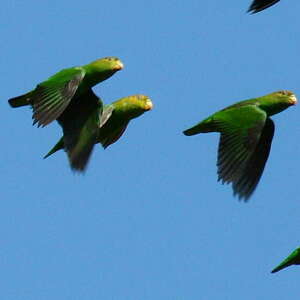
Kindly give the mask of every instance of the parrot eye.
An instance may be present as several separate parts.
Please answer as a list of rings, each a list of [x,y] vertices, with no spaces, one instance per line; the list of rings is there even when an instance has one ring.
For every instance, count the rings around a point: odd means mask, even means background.
[[[288,96],[292,94],[291,92],[284,90],[283,91],[279,91],[280,94]]]

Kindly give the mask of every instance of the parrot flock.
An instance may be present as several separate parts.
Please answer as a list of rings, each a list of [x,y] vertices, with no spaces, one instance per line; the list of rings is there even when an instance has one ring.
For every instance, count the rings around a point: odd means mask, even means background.
[[[92,62],[84,66],[65,69],[60,71],[43,82],[37,85],[35,89],[23,95],[10,99],[9,102],[12,107],[17,107],[30,105],[33,110],[33,124],[44,127],[56,119],[63,130],[63,136],[44,158],[49,156],[59,150],[64,149],[67,153],[71,168],[76,171],[84,171],[86,167],[95,144],[100,142],[104,148],[114,143],[121,137],[131,119],[135,118],[152,109],[152,102],[147,96],[141,95],[135,95],[122,98],[108,105],[104,105],[101,99],[93,92],[92,87],[97,84],[109,78],[118,71],[123,69],[123,64],[117,57],[106,57]]]
[[[92,87],[108,79],[124,67],[122,61],[115,57],[104,57],[83,66],[72,67],[62,70],[37,85],[34,89],[23,95],[12,98],[8,100],[11,107],[31,106],[32,110],[33,125],[44,127],[56,120],[62,128],[62,136],[54,146],[43,158],[47,158],[62,148],[67,154],[71,169],[80,172],[85,171],[95,144],[100,143],[104,149],[116,142],[122,136],[131,120],[140,116],[145,112],[151,110],[153,106],[151,99],[147,96],[141,94],[124,97],[110,104],[106,104],[93,92]],[[193,136],[201,133],[216,132],[220,133],[220,138],[217,156],[217,167],[218,181],[232,185],[233,193],[241,200],[248,201],[255,190],[260,180],[270,152],[275,129],[274,123],[270,117],[296,104],[297,100],[296,95],[289,91],[278,91],[263,96],[241,101],[222,109],[183,132],[187,136]],[[300,265],[300,248],[297,248],[275,268],[270,273],[275,273],[291,265]],[[257,13],[279,2],[281,0],[253,0],[247,12]]]

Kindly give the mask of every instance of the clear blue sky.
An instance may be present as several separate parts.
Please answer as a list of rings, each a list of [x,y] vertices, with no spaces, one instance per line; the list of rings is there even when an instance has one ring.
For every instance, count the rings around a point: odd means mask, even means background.
[[[233,198],[231,188],[217,183],[216,162],[218,134],[205,134],[186,138],[181,132],[210,114],[234,102],[284,89],[291,90],[300,96],[300,2],[286,0],[257,15],[245,14],[251,0],[127,1],[29,1],[2,0],[0,15],[2,89],[1,120],[1,155],[2,159],[0,213],[0,300],[22,300],[109,299],[118,300],[180,300],[259,299],[286,300],[299,298],[299,283],[300,267],[295,266],[275,274],[270,274],[271,269],[300,244],[299,152],[299,107],[295,106],[273,117],[276,127],[271,153],[264,173],[256,192],[247,204]],[[105,151],[97,145],[85,175],[72,174],[63,150],[46,160],[41,159],[59,138],[62,129],[55,123],[43,129],[32,126],[31,111],[27,108],[13,109],[8,106],[7,99],[29,91],[38,83],[63,68],[83,64],[108,55],[117,56],[125,63],[125,69],[94,89],[106,103],[131,94],[141,93],[151,96],[155,108],[131,123],[125,135],[115,144]]]

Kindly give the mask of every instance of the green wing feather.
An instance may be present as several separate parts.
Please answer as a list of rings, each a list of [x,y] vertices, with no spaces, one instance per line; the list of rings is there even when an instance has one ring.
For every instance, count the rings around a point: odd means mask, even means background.
[[[100,138],[100,142],[105,150],[108,146],[109,146],[114,143],[122,136],[126,129],[129,122],[129,121],[125,123],[124,124],[124,125],[120,127],[118,127],[113,130],[108,134],[106,134]],[[101,134],[101,131],[100,132]]]
[[[114,113],[116,109],[115,104],[111,104],[104,107],[102,116],[101,117],[100,125],[99,136],[98,138],[104,149],[105,149],[110,145],[114,143],[122,136],[126,129],[130,120],[126,118],[120,114],[116,115],[116,113]]]
[[[111,103],[110,105],[106,105],[103,109],[99,126],[99,128],[102,128],[107,122],[110,118],[114,110],[114,107]]]
[[[234,194],[238,194],[240,198],[248,199],[254,191],[261,177],[271,149],[271,145],[274,133],[275,127],[273,121],[269,118],[267,118],[259,139],[256,146],[254,151],[249,158],[250,159],[246,162],[243,170],[241,170],[237,181],[233,182],[233,186]]]
[[[213,117],[214,125],[221,134],[219,145],[217,166],[219,179],[224,183],[232,183],[234,194],[237,194],[240,199],[244,198],[246,200],[249,198],[255,189],[262,174],[269,153],[274,131],[274,126],[271,120],[266,123],[267,118],[266,113],[253,104],[225,110],[216,113]]]
[[[78,87],[84,77],[85,73],[82,68],[72,68],[68,69],[65,69],[59,72],[45,81],[37,85],[36,89],[30,93],[29,101],[32,106],[33,110],[33,114],[34,124],[38,123],[38,126],[45,126],[59,117],[69,104],[75,94]]]
[[[100,118],[103,108],[103,102],[94,94],[92,90],[89,90],[88,92],[82,95],[69,105],[63,114],[58,119],[59,124],[62,126],[64,135],[64,148],[68,155],[72,169],[79,171],[83,171],[85,168],[91,155],[94,145],[97,141],[97,137],[99,128]]]

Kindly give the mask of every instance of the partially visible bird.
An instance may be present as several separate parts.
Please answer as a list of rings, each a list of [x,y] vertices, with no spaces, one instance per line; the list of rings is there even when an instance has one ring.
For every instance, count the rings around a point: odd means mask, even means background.
[[[131,120],[141,115],[145,112],[151,110],[153,105],[151,101],[147,96],[141,95],[135,95],[122,98],[108,105],[103,106],[102,101],[91,90],[87,93],[77,98],[76,102],[72,103],[57,120],[62,127],[63,131],[63,136],[44,158],[49,156],[59,150],[64,149],[67,153],[71,168],[76,171],[83,171],[86,167],[94,146],[96,143],[100,143],[105,148],[114,143],[121,137],[130,121]]]
[[[254,13],[253,14],[261,11],[279,2],[281,0],[254,0],[250,6],[248,10],[248,12]]]
[[[231,183],[234,193],[238,198],[247,201],[254,191],[260,179],[270,152],[272,140],[274,132],[274,122],[268,117],[280,112],[297,103],[296,97],[292,92],[286,91],[279,91],[260,97],[239,102],[228,107],[214,114],[191,128],[184,131],[184,134],[188,136],[195,135],[199,133],[216,132],[220,133],[220,140],[219,144],[217,165],[218,169],[218,180],[224,183]]]
[[[92,92],[92,87],[97,84],[109,78],[116,72],[123,68],[123,64],[117,57],[107,57],[93,61],[87,65],[63,69],[43,82],[37,85],[35,89],[23,95],[8,100],[11,107],[18,107],[28,105],[32,105],[33,113],[34,124],[44,127],[61,116],[61,115],[70,104],[76,105],[78,97],[89,99],[88,95]]]
[[[289,266],[294,265],[300,265],[300,248],[298,248],[295,250],[285,259],[275,268],[271,271],[271,273],[275,273]]]

